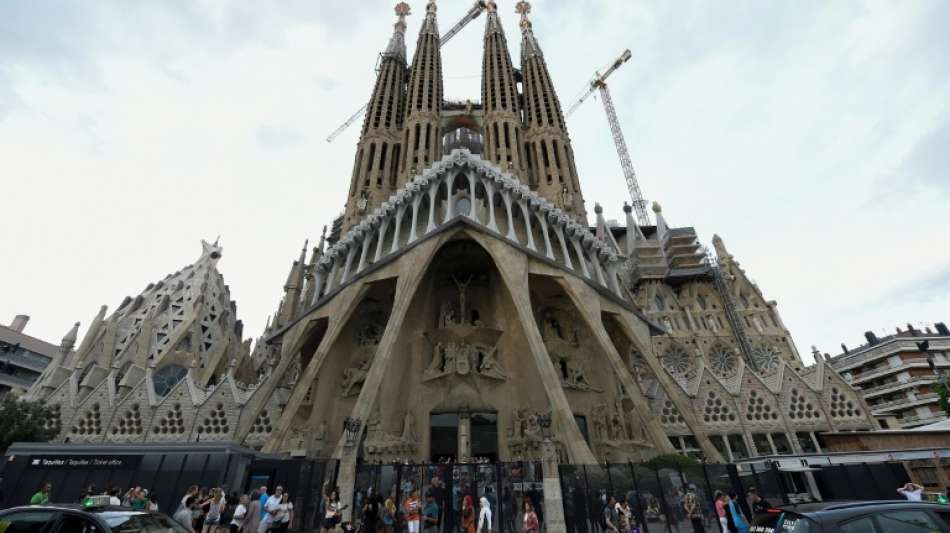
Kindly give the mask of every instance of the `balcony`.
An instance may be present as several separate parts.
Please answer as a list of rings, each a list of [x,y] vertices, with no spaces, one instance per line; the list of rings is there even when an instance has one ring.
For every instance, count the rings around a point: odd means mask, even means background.
[[[928,369],[929,367],[927,360],[921,357],[921,358],[906,359],[900,366],[887,366],[876,368],[852,375],[851,384],[856,385],[863,381],[865,381],[908,369],[919,368]],[[943,369],[950,368],[950,362],[939,361],[935,361],[935,364],[938,369]]]
[[[919,406],[933,402],[939,398],[938,393],[927,393],[923,394],[919,394],[913,399],[907,397],[878,404],[869,405],[874,415],[885,414],[889,411]]]
[[[898,421],[903,429],[907,429],[908,428],[917,427],[941,421],[947,418],[944,414],[931,413],[924,415],[916,415],[908,417],[899,418]]]
[[[930,375],[928,376],[918,376],[906,381],[894,381],[867,389],[859,388],[859,392],[867,399],[876,396],[890,392],[893,392],[915,386],[933,384],[936,380],[934,376]]]
[[[870,348],[865,352],[859,355],[845,356],[836,357],[833,361],[833,366],[840,374],[858,368],[876,360],[885,358],[895,354],[911,352],[920,354],[916,344],[919,340],[930,339],[930,352],[950,351],[950,340],[925,335],[918,337],[905,337],[888,339]]]

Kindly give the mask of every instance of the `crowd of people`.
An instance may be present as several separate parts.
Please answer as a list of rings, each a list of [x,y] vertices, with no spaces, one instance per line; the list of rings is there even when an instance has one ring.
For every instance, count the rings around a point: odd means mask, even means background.
[[[268,494],[266,485],[243,496],[233,493],[226,495],[223,489],[192,486],[186,491],[172,517],[190,533],[245,533],[286,532],[293,521],[293,504],[288,493],[280,486],[276,487],[273,494]]]

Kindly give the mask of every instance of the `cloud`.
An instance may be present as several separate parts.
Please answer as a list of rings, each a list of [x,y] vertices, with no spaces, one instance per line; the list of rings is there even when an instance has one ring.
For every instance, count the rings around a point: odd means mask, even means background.
[[[262,125],[257,130],[257,140],[259,145],[267,149],[280,149],[301,142],[304,136],[301,132],[293,128],[271,125]]]
[[[896,303],[910,305],[936,303],[950,304],[950,262],[936,269],[929,271],[925,274],[901,284],[886,293],[886,295],[877,302],[878,305],[892,305]]]

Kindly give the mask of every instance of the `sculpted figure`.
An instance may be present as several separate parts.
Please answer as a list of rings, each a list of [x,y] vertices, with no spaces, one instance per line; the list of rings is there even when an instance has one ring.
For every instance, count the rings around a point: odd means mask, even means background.
[[[511,437],[514,441],[523,438],[524,434],[524,416],[522,410],[515,408],[512,413],[512,430]]]
[[[415,425],[414,416],[411,411],[407,411],[404,420],[403,430],[401,438],[402,442],[407,443],[414,443],[418,440],[415,431]]]
[[[425,371],[425,374],[437,374],[441,372],[446,368],[445,361],[445,346],[440,342],[436,344],[436,345],[433,351],[433,356],[430,364]]]
[[[344,371],[342,387],[342,396],[348,396],[355,392],[353,391],[359,391],[358,386],[361,386],[365,382],[370,365],[370,359],[365,360],[356,367],[350,367]]]

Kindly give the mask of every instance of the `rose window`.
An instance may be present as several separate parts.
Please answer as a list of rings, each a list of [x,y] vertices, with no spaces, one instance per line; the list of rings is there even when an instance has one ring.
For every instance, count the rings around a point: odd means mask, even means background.
[[[673,374],[685,374],[690,368],[690,363],[688,354],[682,348],[672,348],[662,356],[661,361],[664,367]]]
[[[752,351],[752,357],[758,371],[764,374],[769,373],[776,370],[780,362],[780,354],[775,348],[768,346],[756,348]]]
[[[713,372],[721,376],[727,376],[732,374],[736,371],[738,364],[738,360],[735,353],[725,348],[719,348],[714,350],[710,357],[710,366]]]

